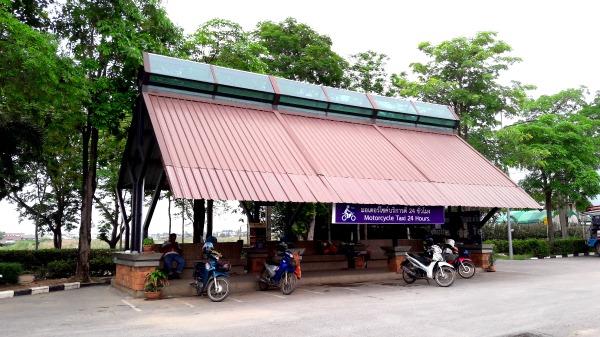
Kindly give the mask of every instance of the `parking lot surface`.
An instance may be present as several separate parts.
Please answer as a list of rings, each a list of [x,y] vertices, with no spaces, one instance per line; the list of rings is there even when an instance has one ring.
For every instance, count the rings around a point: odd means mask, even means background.
[[[422,280],[408,286],[400,279],[388,282],[307,286],[301,286],[290,296],[284,296],[278,291],[234,293],[223,303],[212,303],[205,297],[174,298],[157,301],[130,298],[109,286],[105,286],[0,300],[0,329],[3,336],[288,336],[600,336],[600,321],[598,314],[600,303],[600,257],[581,257],[564,259],[517,261],[497,261],[497,273],[479,273],[471,280],[458,279],[450,288],[441,288]]]

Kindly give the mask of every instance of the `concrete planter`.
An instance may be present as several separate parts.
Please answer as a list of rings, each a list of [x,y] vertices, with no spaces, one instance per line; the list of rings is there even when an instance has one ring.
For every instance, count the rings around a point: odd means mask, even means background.
[[[18,276],[18,284],[21,285],[27,285],[33,283],[34,279],[35,281],[35,276],[32,274],[23,274]]]

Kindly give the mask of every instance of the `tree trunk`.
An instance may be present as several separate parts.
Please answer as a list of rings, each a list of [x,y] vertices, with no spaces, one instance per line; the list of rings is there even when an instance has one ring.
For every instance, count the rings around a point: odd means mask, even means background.
[[[36,252],[39,248],[39,226],[38,221],[36,218],[35,227],[35,250]]]
[[[554,228],[552,216],[552,192],[550,189],[546,189],[545,192],[545,201],[546,205],[545,205],[548,224],[548,239],[551,241],[555,240],[554,239]]]
[[[82,282],[90,282],[89,270],[90,271],[89,261],[91,246],[91,227],[93,198],[95,190],[98,141],[98,130],[89,124],[92,122],[88,119],[88,124],[83,134],[83,151],[82,155],[83,159],[82,204],[81,209],[81,218],[79,236],[79,240],[78,259],[76,275]]]
[[[563,238],[567,238],[568,236],[568,220],[567,216],[568,216],[567,208],[563,201],[561,204],[559,210],[559,220],[561,228],[561,233]]]
[[[205,199],[194,199],[193,202],[193,243],[202,243],[202,238],[204,234],[205,216],[206,212],[205,203]]]
[[[53,232],[53,240],[54,248],[57,249],[61,249],[62,247],[62,225],[58,224],[57,224],[54,229]]]

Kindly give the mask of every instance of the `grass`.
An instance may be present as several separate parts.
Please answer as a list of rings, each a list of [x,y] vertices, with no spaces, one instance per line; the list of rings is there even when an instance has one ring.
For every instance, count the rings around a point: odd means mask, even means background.
[[[527,254],[514,254],[513,256],[513,260],[527,260],[533,257],[533,255]],[[508,260],[509,258],[509,256],[505,254],[494,254],[494,258],[498,260]]]
[[[15,242],[15,244],[6,246],[0,247],[0,250],[35,250],[35,240],[20,240]],[[63,239],[62,248],[78,248],[78,239]],[[104,241],[93,239],[91,245],[93,249],[107,249],[110,247]],[[39,249],[50,249],[54,248],[52,239],[44,239],[40,240]]]

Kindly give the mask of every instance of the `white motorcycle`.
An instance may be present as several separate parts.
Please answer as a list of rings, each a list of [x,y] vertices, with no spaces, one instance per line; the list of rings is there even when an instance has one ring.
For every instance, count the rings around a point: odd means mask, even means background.
[[[407,253],[406,259],[402,264],[402,275],[405,282],[409,284],[413,283],[418,279],[433,279],[440,287],[447,287],[453,284],[456,276],[455,270],[453,266],[445,262],[445,261],[442,255],[442,250],[438,245],[433,245],[427,250],[431,255],[431,259]]]

